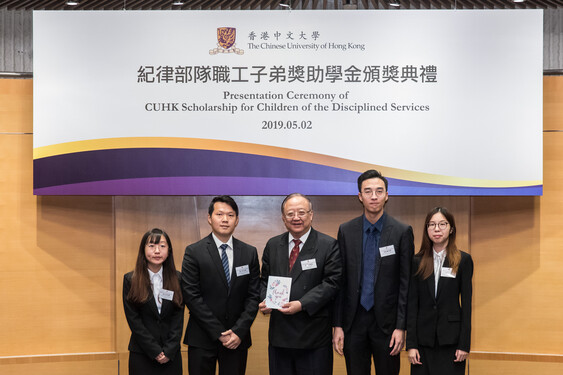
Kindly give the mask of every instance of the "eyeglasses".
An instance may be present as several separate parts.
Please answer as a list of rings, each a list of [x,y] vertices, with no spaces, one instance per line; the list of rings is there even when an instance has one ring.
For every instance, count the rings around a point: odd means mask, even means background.
[[[384,195],[385,191],[383,188],[379,188],[375,190],[369,189],[365,189],[362,194],[369,196],[372,196],[375,192],[375,195],[379,197],[383,195]]]
[[[306,216],[312,211],[310,210],[306,211],[304,210],[300,210],[302,211],[295,212],[291,211],[284,214],[284,217],[289,220],[291,220],[296,217],[300,219],[302,219]]]
[[[438,227],[438,228],[442,230],[446,229],[449,224],[448,222],[444,221],[438,223],[430,222],[427,225],[428,230],[429,229],[435,229],[437,225]]]

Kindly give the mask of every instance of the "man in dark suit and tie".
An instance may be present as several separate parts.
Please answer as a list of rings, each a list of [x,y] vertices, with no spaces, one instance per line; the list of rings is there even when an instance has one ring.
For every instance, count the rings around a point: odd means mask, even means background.
[[[377,375],[398,375],[400,366],[400,352],[405,342],[407,302],[411,263],[414,248],[412,227],[402,223],[385,213],[384,207],[388,199],[388,180],[375,170],[369,170],[358,176],[359,199],[364,208],[364,214],[341,225],[338,234],[338,241],[343,263],[343,278],[342,287],[335,304],[333,343],[334,348],[340,355],[345,354],[347,373],[351,375],[369,375],[371,371],[371,360],[372,356]]]
[[[248,349],[251,345],[250,329],[257,313],[260,293],[259,264],[256,248],[236,239],[232,235],[238,223],[238,206],[230,196],[220,196],[213,198],[208,211],[208,220],[213,232],[208,236],[186,248],[182,266],[182,280],[181,284],[185,303],[190,313],[184,341],[188,346],[188,372],[194,375],[215,375],[217,361],[220,375],[241,375],[245,373]]]
[[[337,243],[335,239],[317,231],[311,227],[313,216],[312,203],[305,195],[295,193],[286,197],[282,204],[282,219],[288,231],[269,240],[265,248],[262,261],[260,310],[265,314],[271,313],[269,329],[269,363],[270,375],[331,375],[333,367],[333,356],[331,344],[331,314],[333,307],[333,300],[338,290],[342,274],[341,262]],[[269,276],[291,277],[289,300],[282,308],[272,310],[266,306],[265,299]]]

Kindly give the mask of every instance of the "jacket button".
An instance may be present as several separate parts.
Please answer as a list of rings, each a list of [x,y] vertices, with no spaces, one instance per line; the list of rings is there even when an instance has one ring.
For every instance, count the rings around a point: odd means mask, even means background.
[[[436,310],[437,308],[436,304],[435,306],[434,304],[433,309]]]

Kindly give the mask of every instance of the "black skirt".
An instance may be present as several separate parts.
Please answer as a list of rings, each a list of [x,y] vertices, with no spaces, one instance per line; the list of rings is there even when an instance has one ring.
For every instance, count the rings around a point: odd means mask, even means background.
[[[182,359],[180,350],[179,349],[174,359],[164,364],[158,363],[155,359],[149,358],[146,354],[134,352],[130,352],[129,359],[129,375],[182,375]]]

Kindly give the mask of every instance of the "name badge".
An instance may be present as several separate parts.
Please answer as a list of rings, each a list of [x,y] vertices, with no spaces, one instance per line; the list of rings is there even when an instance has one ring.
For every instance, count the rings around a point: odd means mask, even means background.
[[[453,274],[452,268],[448,267],[442,267],[441,272],[441,277],[455,278],[456,276],[454,272]]]
[[[379,249],[381,258],[382,257],[384,257],[394,255],[396,254],[395,251],[394,245],[387,245],[389,246],[381,247]]]
[[[163,289],[161,289],[159,293],[159,298],[162,300],[166,300],[173,301],[174,291]]]
[[[301,264],[302,270],[316,269],[317,268],[316,259],[312,258],[314,259],[309,259],[301,261]]]
[[[250,273],[249,270],[249,265],[245,265],[241,266],[235,268],[236,272],[237,277],[238,277],[242,276],[247,275]]]

